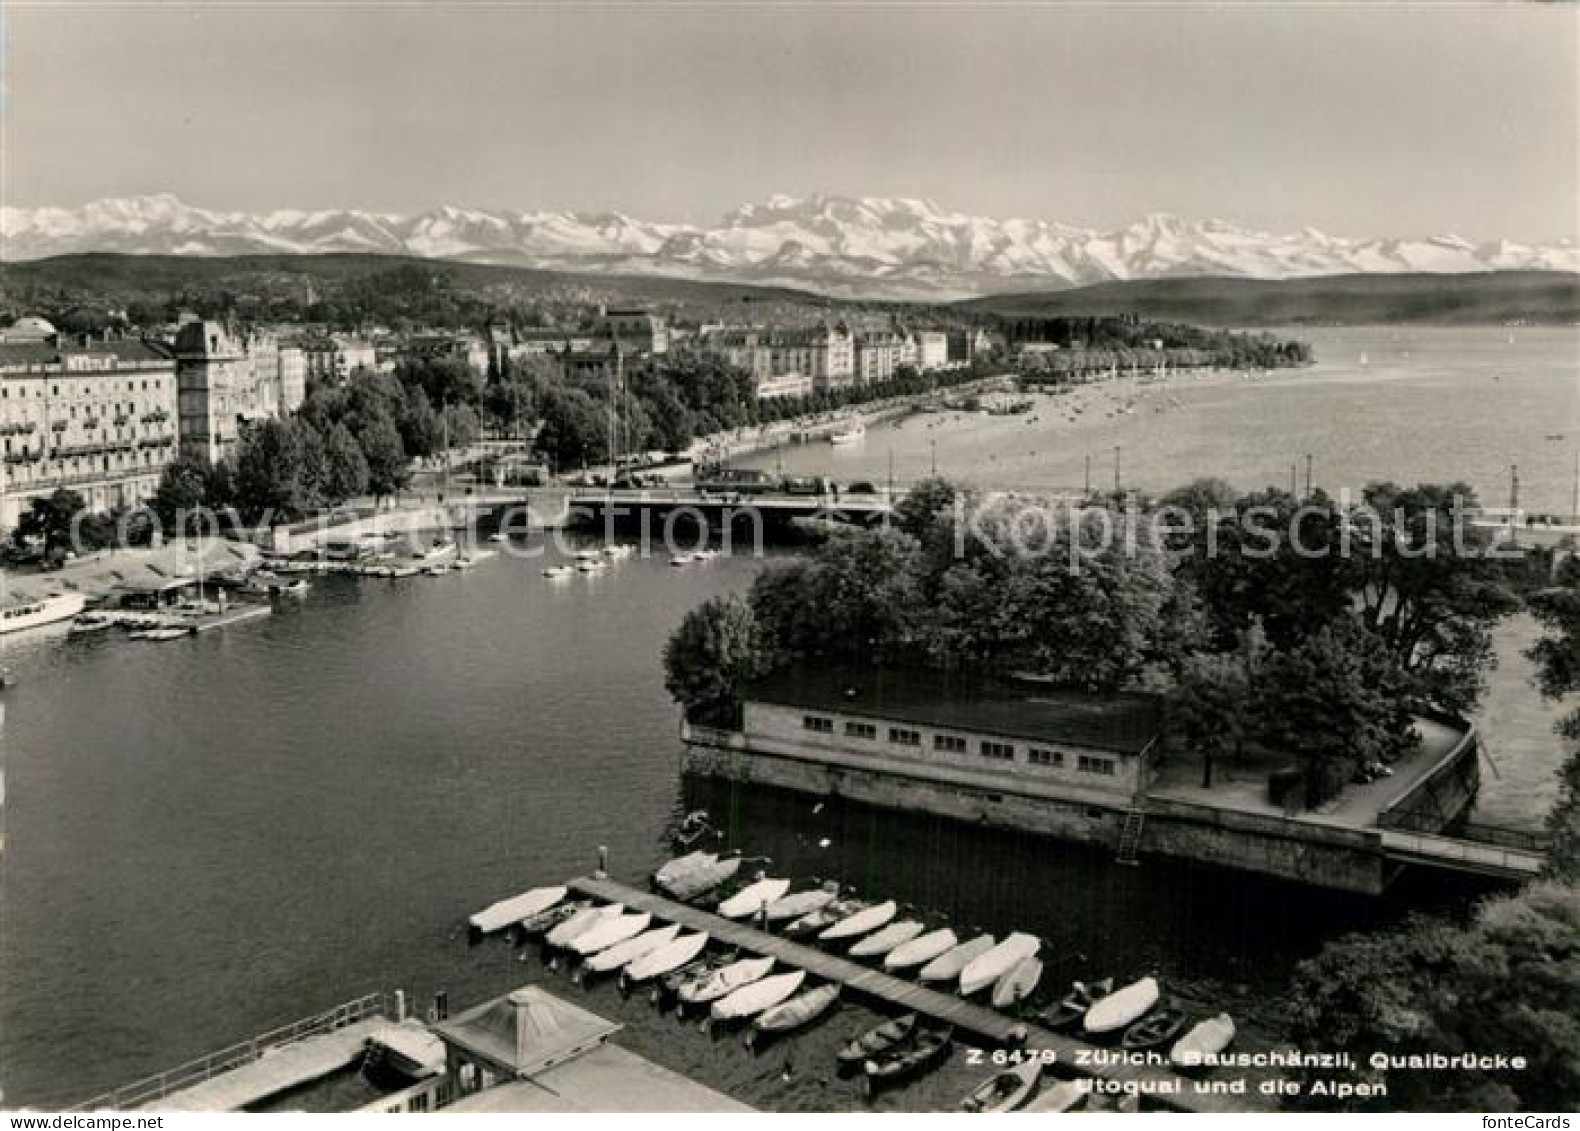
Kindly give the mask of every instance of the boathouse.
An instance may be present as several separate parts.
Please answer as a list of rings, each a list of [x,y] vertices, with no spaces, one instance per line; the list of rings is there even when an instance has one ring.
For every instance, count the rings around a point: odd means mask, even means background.
[[[1200,786],[1198,761],[1187,751],[1164,752],[1162,703],[1145,694],[1089,695],[1065,691],[1033,679],[986,679],[967,674],[796,666],[750,686],[735,728],[683,722],[686,772],[1034,833],[1106,847],[1124,864],[1146,855],[1165,856],[1355,892],[1379,895],[1406,866],[1444,867],[1505,879],[1522,879],[1540,870],[1541,846],[1532,836],[1466,823],[1478,787],[1478,741],[1474,726],[1458,717],[1419,717],[1415,725],[1419,742],[1384,778],[1350,786],[1319,810],[1290,810],[1271,796],[1265,764],[1224,767],[1211,787]],[[1262,751],[1276,765],[1288,764],[1274,752]]]

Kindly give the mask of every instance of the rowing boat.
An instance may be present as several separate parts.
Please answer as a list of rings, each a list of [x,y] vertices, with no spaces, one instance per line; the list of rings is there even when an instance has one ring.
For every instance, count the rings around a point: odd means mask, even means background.
[[[962,1109],[969,1112],[1002,1113],[1014,1111],[1026,1101],[1041,1075],[1044,1064],[1040,1056],[1031,1055],[1007,1070],[995,1074],[970,1093],[962,1104]]]
[[[1036,955],[1040,948],[1040,942],[1035,936],[1017,932],[1010,935],[1003,941],[968,962],[961,970],[959,992],[967,996],[994,984],[1021,961]]]
[[[877,957],[885,955],[897,947],[919,936],[925,929],[924,924],[916,920],[906,920],[891,924],[883,929],[862,938],[853,945],[849,951],[850,956],[857,958]]]
[[[804,970],[795,970],[764,978],[735,990],[713,1003],[710,1010],[712,1021],[724,1021],[749,1017],[767,1010],[788,998],[798,990],[807,976]]]
[[[786,894],[790,886],[790,880],[763,878],[749,885],[719,904],[715,912],[726,919],[742,919],[753,915]]]
[[[771,923],[797,919],[810,914],[834,902],[837,896],[833,890],[818,889],[787,894],[769,904],[765,914],[766,920]]]
[[[733,877],[742,865],[741,857],[730,857],[716,860],[710,864],[683,872],[679,877],[668,882],[663,889],[672,898],[681,902],[691,901],[717,888]]]
[[[693,851],[669,860],[653,874],[653,884],[660,889],[666,889],[673,881],[689,872],[709,866],[717,862],[719,858],[718,854],[700,851]]]
[[[1229,1013],[1225,1012],[1199,1022],[1177,1040],[1170,1052],[1170,1061],[1178,1067],[1198,1067],[1208,1058],[1224,1051],[1232,1042],[1236,1034],[1235,1024]]]
[[[1091,1093],[1091,1085],[1089,1081],[1073,1080],[1064,1080],[1044,1089],[1033,1101],[1021,1109],[1025,1113],[1059,1113],[1073,1110],[1082,1105]]]
[[[533,916],[523,919],[520,924],[521,933],[527,936],[542,935],[579,913],[594,906],[591,900],[577,900],[558,904]]]
[[[817,933],[847,917],[867,908],[870,904],[857,900],[836,900],[821,908],[804,915],[790,923],[782,932],[788,937],[797,937]]]
[[[964,967],[971,961],[990,950],[997,944],[993,935],[984,934],[957,945],[931,961],[918,973],[918,979],[924,983],[949,982],[957,980]]]
[[[884,1053],[910,1038],[917,1024],[917,1014],[909,1013],[898,1018],[887,1021],[867,1031],[846,1044],[836,1055],[838,1063],[843,1066],[853,1066]]]
[[[952,1027],[946,1026],[938,1028],[917,1029],[909,1039],[863,1062],[866,1085],[870,1091],[879,1085],[918,1074],[947,1056],[951,1046]]]
[[[627,984],[635,984],[665,975],[682,967],[696,958],[709,942],[709,935],[699,932],[687,936],[675,938],[667,944],[639,957],[625,968],[623,976]]]
[[[865,934],[878,929],[890,922],[898,912],[898,905],[891,900],[861,910],[838,921],[823,930],[818,937],[825,941],[833,941]]]
[[[647,930],[652,920],[651,913],[638,911],[609,918],[571,940],[568,949],[584,957],[591,955],[629,939]]]
[[[834,1007],[840,995],[840,986],[836,983],[827,983],[803,991],[764,1011],[753,1021],[747,1044],[752,1043],[760,1034],[785,1032],[805,1026],[820,1017]]]
[[[882,963],[887,970],[900,970],[928,963],[956,946],[959,940],[950,928],[942,928],[922,935],[903,943],[886,954]]]
[[[562,901],[568,893],[568,889],[563,885],[535,888],[519,895],[493,904],[470,917],[469,924],[476,931],[484,934],[491,933],[547,910]]]
[[[584,965],[584,971],[592,973],[603,973],[617,970],[673,942],[680,933],[681,927],[676,924],[648,930],[598,952],[588,959]]]
[[[1021,1002],[1032,993],[1042,976],[1043,966],[1041,960],[1034,956],[1023,959],[1002,976],[995,984],[991,996],[991,1004],[995,1009],[1006,1010]]]
[[[742,959],[708,972],[678,988],[678,996],[682,1002],[688,1004],[705,1004],[723,997],[737,989],[757,981],[767,975],[775,961],[771,956],[762,958]]]
[[[1154,1011],[1134,1023],[1126,1029],[1121,1039],[1122,1048],[1133,1050],[1153,1049],[1173,1041],[1182,1031],[1188,1019],[1182,1010],[1172,1007],[1164,1007]]]
[[[1155,978],[1147,977],[1128,985],[1096,1002],[1088,1009],[1083,1020],[1083,1029],[1090,1034],[1112,1033],[1127,1027],[1153,1008],[1159,999],[1160,989]]]
[[[1051,1007],[1042,1014],[1041,1021],[1044,1026],[1055,1031],[1072,1026],[1083,1018],[1092,1004],[1111,993],[1113,989],[1113,978],[1107,978],[1091,983],[1077,981],[1072,984],[1070,992],[1056,1005]]]
[[[548,946],[558,948],[566,946],[581,934],[607,919],[621,915],[625,910],[623,904],[614,903],[597,907],[590,907],[574,915],[548,932],[545,941]]]

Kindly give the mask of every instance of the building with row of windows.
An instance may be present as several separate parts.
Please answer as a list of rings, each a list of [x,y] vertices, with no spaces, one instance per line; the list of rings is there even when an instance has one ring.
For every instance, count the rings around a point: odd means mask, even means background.
[[[701,346],[753,375],[759,399],[794,396],[892,380],[903,367],[925,372],[951,366],[949,335],[943,332],[896,329],[854,332],[843,324],[804,328],[770,329],[751,327],[706,327],[698,338]]]
[[[303,403],[309,371],[308,354],[297,342],[285,341],[270,331],[237,329],[215,321],[190,321],[179,327],[171,348],[177,364],[179,431],[181,451],[216,462],[233,454],[247,424],[292,413]]]
[[[0,336],[0,443],[4,457],[0,494],[0,527],[10,529],[33,500],[63,488],[79,492],[93,511],[107,511],[140,503],[154,492],[163,469],[178,450],[177,360],[160,344],[129,340],[65,340],[42,318],[21,319]]]

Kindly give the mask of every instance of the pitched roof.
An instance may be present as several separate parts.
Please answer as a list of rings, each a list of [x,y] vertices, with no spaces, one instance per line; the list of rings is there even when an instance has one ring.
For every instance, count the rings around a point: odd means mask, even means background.
[[[798,665],[783,670],[753,684],[747,698],[763,703],[1014,738],[1137,755],[1151,743],[1161,728],[1161,705],[1156,697],[1137,693],[1103,695],[1066,691],[1032,680],[990,680],[971,675],[907,669],[817,667]]]
[[[434,1031],[447,1043],[484,1058],[521,1076],[528,1076],[597,1045],[622,1027],[534,986],[527,986],[461,1013],[453,1019],[433,1025]]]

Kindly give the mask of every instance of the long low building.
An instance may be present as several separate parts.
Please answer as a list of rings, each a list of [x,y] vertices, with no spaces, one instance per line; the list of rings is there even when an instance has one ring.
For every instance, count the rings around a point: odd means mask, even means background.
[[[1202,788],[1196,757],[1165,751],[1162,701],[1145,694],[1085,695],[1027,679],[990,679],[912,670],[814,668],[803,664],[777,673],[749,687],[736,728],[685,722],[682,729],[687,772],[1051,836],[1102,847],[1129,863],[1141,852],[1233,868],[1331,888],[1374,894],[1384,890],[1407,861],[1489,874],[1523,875],[1537,855],[1437,835],[1460,826],[1479,784],[1475,727],[1448,717],[1417,719],[1418,744],[1387,779],[1350,787],[1321,810],[1290,810],[1270,800],[1265,773],[1247,768]],[[1406,834],[1434,840],[1409,858],[1396,843]]]

